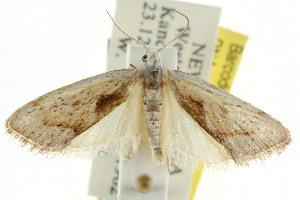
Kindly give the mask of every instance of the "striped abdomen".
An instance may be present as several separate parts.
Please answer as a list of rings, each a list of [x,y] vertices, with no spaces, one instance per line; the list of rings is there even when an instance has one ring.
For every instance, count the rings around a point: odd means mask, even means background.
[[[151,147],[154,153],[157,154],[161,154],[160,141],[160,113],[161,109],[162,99],[161,89],[155,90],[146,88],[145,90],[144,103],[144,108],[146,116],[147,127],[150,140]]]
[[[160,160],[162,155],[162,150],[160,146],[160,115],[162,104],[162,88],[163,78],[164,74],[162,68],[154,65],[155,66],[147,66],[141,70],[141,76],[143,80],[144,84],[144,109],[146,116],[146,120],[148,133],[152,150],[157,159]]]

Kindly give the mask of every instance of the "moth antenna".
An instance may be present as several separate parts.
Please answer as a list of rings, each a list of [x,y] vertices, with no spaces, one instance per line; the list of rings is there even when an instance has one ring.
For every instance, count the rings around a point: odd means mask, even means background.
[[[167,167],[167,171],[170,172],[170,163],[169,156],[167,156],[166,161]]]
[[[181,15],[186,18],[187,22],[186,27],[173,39],[163,46],[163,47],[156,51],[157,52],[158,52],[165,48],[166,47],[171,43],[180,37],[185,33],[189,26],[189,18],[184,14],[174,9],[170,9],[173,11]]]
[[[131,36],[121,29],[116,23],[107,10],[106,11],[107,13],[115,25],[120,31],[133,40],[140,44],[148,51],[152,50],[151,49],[140,41]]]

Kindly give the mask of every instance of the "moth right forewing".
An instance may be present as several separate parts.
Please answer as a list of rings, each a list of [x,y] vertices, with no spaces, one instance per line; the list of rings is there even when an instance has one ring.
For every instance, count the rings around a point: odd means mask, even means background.
[[[286,145],[290,143],[291,138],[288,129],[283,126],[280,122],[261,110],[246,102],[224,91],[209,83],[199,79],[189,74],[178,71],[174,71],[170,70],[168,74],[168,81],[179,105],[188,112],[194,120],[211,136],[222,145],[223,145],[238,165],[245,165],[249,161],[256,158],[263,159],[270,156],[273,152],[280,153],[285,149]]]

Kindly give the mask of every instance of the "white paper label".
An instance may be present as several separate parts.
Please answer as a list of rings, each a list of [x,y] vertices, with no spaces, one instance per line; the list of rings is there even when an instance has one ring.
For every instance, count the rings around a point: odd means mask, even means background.
[[[181,32],[186,25],[185,18],[169,9],[175,9],[187,15],[190,21],[190,26],[186,33],[180,38],[170,45],[177,48],[177,62],[179,70],[193,74],[203,79],[208,81],[213,58],[220,14],[220,8],[195,4],[171,1],[145,0],[118,0],[116,12],[114,19],[122,29],[148,46],[162,46]],[[90,184],[89,193],[91,195],[99,197],[103,200],[117,200],[117,192],[118,162],[117,164],[118,156],[106,157],[97,157],[93,162]],[[182,168],[173,162],[170,167],[170,175],[168,199],[173,200],[185,200],[189,199],[192,178],[193,172],[191,168]],[[114,26],[110,42],[108,58],[107,71],[126,68],[126,53],[127,45],[131,40]]]
[[[185,34],[171,44],[173,46],[177,48],[178,54],[178,69],[196,75],[201,75],[202,78],[208,80],[210,72],[218,29],[218,25],[220,14],[220,8],[195,4],[191,4],[187,3],[170,1],[138,0],[119,0],[117,4],[116,14],[114,19],[125,31],[145,44],[149,46],[162,46],[181,32],[186,27],[186,21],[184,17],[170,10],[175,9],[187,15],[190,21],[190,25]],[[114,26],[110,43],[107,69],[108,71],[125,68],[126,52],[127,43],[131,40]]]

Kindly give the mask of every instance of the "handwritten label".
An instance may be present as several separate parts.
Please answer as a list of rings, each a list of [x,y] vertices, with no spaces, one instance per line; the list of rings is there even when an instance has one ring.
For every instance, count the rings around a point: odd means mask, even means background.
[[[118,184],[119,174],[119,159],[116,159],[115,163],[117,164],[113,167],[115,174],[115,175],[112,179],[110,190],[110,194],[115,195],[117,195]]]
[[[94,159],[93,159],[91,172],[89,184],[89,195],[96,196],[102,199],[109,200],[117,200],[118,178],[119,180],[119,158],[116,156],[99,156]]]
[[[115,21],[128,33],[150,47],[157,46],[162,46],[171,40],[185,28],[186,24],[185,18],[170,9],[175,9],[189,16],[190,26],[183,36],[176,40],[171,45],[177,48],[178,52],[178,69],[182,71],[188,72],[198,76],[209,81],[210,74],[210,70],[215,49],[215,42],[217,37],[218,27],[218,23],[220,15],[220,8],[195,4],[190,4],[181,2],[150,0],[118,0],[115,17]],[[126,52],[126,48],[127,44],[133,42],[115,27],[114,27],[110,43],[107,67],[108,71],[125,68]]]

